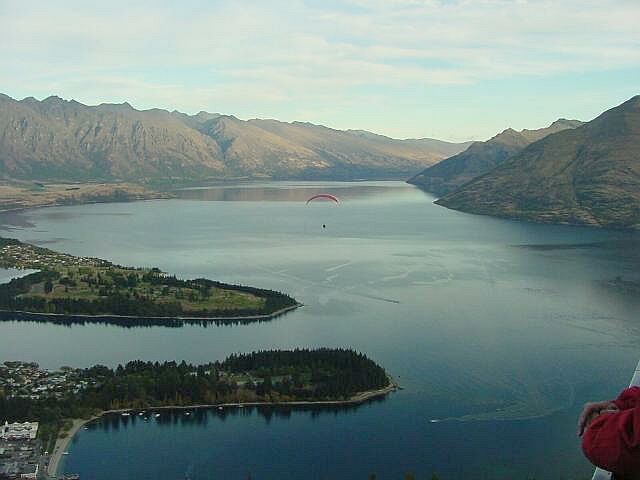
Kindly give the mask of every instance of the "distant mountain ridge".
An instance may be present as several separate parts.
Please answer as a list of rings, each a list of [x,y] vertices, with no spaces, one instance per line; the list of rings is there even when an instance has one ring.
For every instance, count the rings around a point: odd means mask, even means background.
[[[436,195],[441,196],[451,192],[473,179],[490,171],[512,156],[523,150],[526,146],[551,134],[580,126],[583,122],[576,120],[559,119],[547,127],[534,130],[523,130],[519,131],[509,128],[484,142],[475,142],[467,150],[446,159],[430,167],[408,180],[408,182]]]
[[[305,179],[404,178],[446,157],[464,150],[469,143],[458,144],[429,139],[399,140],[363,131],[341,131],[318,125],[300,122],[287,123],[274,120],[240,120],[234,116],[203,112],[193,115],[159,109],[137,110],[127,103],[86,106],[74,100],[67,101],[55,96],[39,101],[31,97],[18,101],[0,93],[0,172],[5,178],[76,181],[88,180],[150,182],[177,179],[195,180],[241,178]]]
[[[542,222],[592,225],[619,228],[640,228],[640,94],[577,128],[565,130],[536,141],[495,169],[438,200],[437,204],[466,212]]]

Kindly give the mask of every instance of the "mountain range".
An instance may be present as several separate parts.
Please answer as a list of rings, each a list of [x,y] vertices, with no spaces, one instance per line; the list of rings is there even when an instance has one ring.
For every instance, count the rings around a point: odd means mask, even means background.
[[[437,204],[466,212],[542,222],[580,224],[619,228],[640,228],[640,94],[581,126],[551,134],[531,144],[489,172],[467,183],[455,191],[437,200]]]
[[[233,116],[203,112],[193,115],[159,109],[137,110],[127,103],[90,106],[52,96],[41,101],[29,97],[18,101],[0,93],[0,173],[5,179],[63,181],[130,181],[144,183],[163,181],[253,178],[274,179],[318,179],[405,178],[440,160],[465,150],[470,143],[453,143],[430,139],[398,140],[364,131],[352,130],[343,131],[309,123],[257,119],[244,121]]]
[[[488,140],[483,142],[475,142],[466,150],[429,167],[417,175],[408,180],[408,183],[414,184],[427,191],[439,196],[449,193],[475,178],[488,172],[532,143],[543,138],[549,134],[580,126],[582,122],[574,120],[559,119],[546,128],[519,131],[509,128]]]
[[[41,101],[29,97],[18,101],[0,93],[0,175],[5,181],[92,182],[153,184],[218,180],[257,179],[312,179],[345,180],[363,178],[402,178],[442,197],[435,203],[466,212],[542,222],[581,224],[623,228],[640,226],[640,95],[586,123],[561,118],[544,129],[515,131],[509,128],[486,142],[451,143],[428,138],[399,140],[361,130],[337,130],[309,123],[256,119],[245,121],[229,115],[203,112],[193,115],[159,109],[137,110],[127,103],[90,106],[53,96]]]

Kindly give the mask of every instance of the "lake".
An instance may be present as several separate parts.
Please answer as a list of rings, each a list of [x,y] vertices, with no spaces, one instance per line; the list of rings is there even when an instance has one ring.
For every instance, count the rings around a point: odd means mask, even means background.
[[[102,325],[60,325],[12,321],[0,323],[0,359],[33,360],[50,369],[65,365],[83,367],[99,363],[113,366],[131,360],[183,360],[200,363],[223,359],[231,353],[262,349],[327,346],[356,348],[383,366],[404,388],[382,400],[351,409],[203,411],[188,417],[181,412],[167,413],[157,419],[106,417],[75,436],[64,469],[91,480],[212,479],[367,479],[373,471],[379,479],[400,479],[409,471],[424,479],[436,471],[442,478],[535,479],[588,478],[593,470],[582,456],[575,433],[576,418],[584,401],[614,397],[628,382],[640,355],[640,294],[612,286],[612,279],[640,280],[640,235],[634,233],[565,226],[538,225],[464,214],[433,205],[433,197],[401,182],[364,182],[342,183],[279,182],[181,190],[179,199],[48,208],[1,216],[2,234],[71,254],[96,256],[124,265],[155,266],[184,278],[203,277],[283,291],[305,304],[302,308],[269,322],[245,325],[130,328]],[[340,205],[321,202],[305,205],[305,199],[321,191],[340,196]],[[3,280],[16,272],[3,272]]]

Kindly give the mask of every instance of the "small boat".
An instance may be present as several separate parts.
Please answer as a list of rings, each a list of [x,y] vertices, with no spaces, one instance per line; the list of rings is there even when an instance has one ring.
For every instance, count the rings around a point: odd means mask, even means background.
[[[429,422],[432,423],[437,423],[441,421],[438,419],[430,419]]]
[[[68,455],[71,453],[67,451],[66,451],[61,454],[63,455]]]
[[[185,415],[187,415],[187,416],[191,415],[191,412],[186,412]]]
[[[222,411],[220,410],[223,410],[223,407],[221,406],[219,406],[218,409],[218,410]]]
[[[157,414],[154,414],[155,419],[156,418],[160,417],[160,413],[155,413]]]
[[[130,416],[131,414],[127,412],[125,412],[121,414],[121,416],[126,417]]]
[[[144,412],[139,412],[138,414],[139,416],[143,416]]]

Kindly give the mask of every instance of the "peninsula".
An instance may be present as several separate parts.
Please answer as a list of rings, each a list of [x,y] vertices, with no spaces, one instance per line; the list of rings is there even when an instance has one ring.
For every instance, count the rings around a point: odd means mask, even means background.
[[[144,200],[152,200],[173,198],[174,194],[154,190],[134,183],[97,183],[93,182],[77,183],[70,183],[31,181],[4,180],[0,184],[0,213],[43,207],[76,205],[81,204],[119,202],[128,202]]]
[[[202,278],[190,280],[182,280],[154,268],[136,268],[119,266],[102,259],[69,255],[11,239],[0,238],[0,267],[38,270],[0,286],[0,309],[4,317],[27,316],[32,319],[46,318],[72,322],[78,319],[85,321],[103,321],[125,325],[158,325],[179,326],[186,321],[207,321],[224,322],[265,320],[301,306],[296,300],[283,293],[246,286],[230,285]]]
[[[70,440],[82,425],[107,413],[129,416],[134,413],[146,420],[158,419],[163,409],[184,409],[186,416],[194,409],[215,407],[220,411],[241,406],[328,406],[360,404],[373,398],[385,396],[397,387],[383,368],[364,355],[353,350],[320,348],[313,350],[304,349],[263,351],[231,355],[224,361],[198,365],[184,363],[131,361],[114,369],[100,365],[84,369],[63,368],[54,372],[43,370],[36,363],[7,362],[0,367],[0,417],[11,422],[40,422],[38,436],[45,451],[52,453],[47,459],[49,475],[56,475],[61,456]]]

